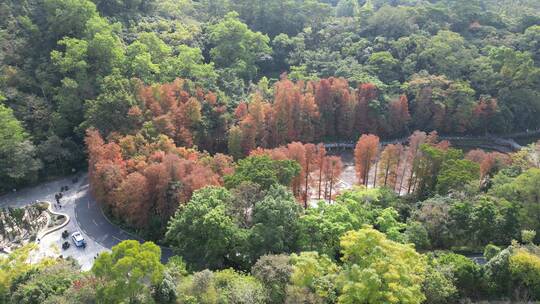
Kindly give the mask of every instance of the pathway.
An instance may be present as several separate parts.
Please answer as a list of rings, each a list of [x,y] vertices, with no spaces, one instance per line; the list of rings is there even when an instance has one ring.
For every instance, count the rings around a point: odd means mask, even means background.
[[[54,196],[62,186],[68,185],[71,189],[66,192],[61,200],[62,208],[52,207],[57,211],[68,214],[71,219],[67,226],[44,237],[39,243],[38,256],[70,256],[78,261],[84,271],[91,268],[95,257],[101,252],[109,250],[114,246],[124,240],[133,239],[143,241],[142,239],[125,231],[112,223],[105,217],[98,205],[89,192],[87,175],[83,174],[75,185],[71,181],[73,177],[65,178],[10,193],[0,197],[0,208],[11,207],[21,207],[35,202],[44,201],[55,202]],[[86,248],[78,248],[73,245],[67,250],[62,250],[61,246],[64,241],[60,235],[65,229],[71,233],[79,230],[83,235],[87,243]],[[162,247],[162,262],[166,262],[173,254],[169,248]]]

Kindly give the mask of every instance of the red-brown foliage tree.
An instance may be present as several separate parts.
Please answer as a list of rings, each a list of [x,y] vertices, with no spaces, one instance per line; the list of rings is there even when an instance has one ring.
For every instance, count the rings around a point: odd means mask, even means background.
[[[334,140],[339,139],[346,139],[352,137],[353,117],[351,115],[354,109],[354,97],[352,94],[347,80],[340,78],[329,78],[327,79],[322,79],[314,84],[315,94],[315,103],[317,104],[320,115],[321,125],[320,133],[321,137]]]
[[[488,128],[493,118],[497,113],[499,109],[498,108],[497,100],[493,98],[489,98],[481,97],[476,105],[473,110],[473,115],[483,132],[486,133],[488,132]]]
[[[406,176],[407,169],[409,173],[407,181],[408,185],[407,189],[407,193],[410,193],[413,184],[414,168],[416,165],[418,155],[421,145],[426,142],[427,138],[427,133],[419,131],[415,131],[409,138],[408,142],[408,146],[406,154],[406,157],[399,188],[399,195],[401,192]]]
[[[370,133],[390,137],[397,137],[407,133],[410,120],[409,105],[407,97],[403,95],[387,103],[378,99],[380,90],[372,83],[363,83],[355,90],[350,87],[348,81],[342,78],[330,78],[309,82],[298,81],[294,82],[284,77],[274,85],[274,95],[272,101],[264,100],[261,94],[253,93],[251,102],[239,104],[235,111],[236,124],[241,130],[243,154],[248,155],[250,151],[257,147],[270,148],[279,146],[294,141],[306,142],[327,141],[340,141],[349,140],[361,134]],[[231,133],[236,137],[241,133],[236,131]]]
[[[271,118],[271,105],[267,102],[265,102],[259,94],[254,94],[251,101],[247,105],[247,113],[240,118],[238,124],[241,137],[240,142],[242,153],[244,156],[249,154],[249,152],[257,147],[268,147],[269,137],[269,122]],[[243,108],[242,103],[238,108]],[[242,109],[236,111],[243,111]]]
[[[375,135],[370,134],[368,135],[362,135],[358,141],[354,152],[355,158],[355,166],[358,182],[363,184],[367,186],[369,181],[369,174],[371,167],[372,162],[375,161],[378,155],[379,143],[379,137]]]
[[[171,140],[165,136],[160,136],[157,141],[149,141],[139,134],[132,136],[112,136],[109,142],[105,142],[96,130],[88,130],[86,139],[89,155],[89,173],[91,190],[97,200],[104,205],[107,211],[123,220],[128,224],[138,229],[146,229],[153,219],[158,220],[162,229],[181,203],[187,202],[195,190],[210,185],[222,185],[222,175],[230,173],[232,169],[232,158],[219,153],[212,157],[207,154],[184,148],[177,148]]]
[[[303,144],[299,142],[294,142],[287,145],[272,149],[265,149],[259,148],[252,151],[250,155],[267,155],[276,160],[294,160],[299,163],[301,167],[301,171],[299,175],[292,180],[292,191],[299,200],[303,202],[306,209],[310,195],[309,190],[314,183],[317,188],[319,198],[322,193],[324,184],[329,183],[327,174],[334,173],[338,176],[342,173],[337,173],[338,168],[337,164],[333,164],[332,172],[326,167],[328,158],[323,144],[316,145],[312,144]]]
[[[182,79],[178,79],[171,83],[143,86],[139,90],[140,105],[132,108],[129,113],[143,122],[150,122],[152,131],[158,134],[163,134],[173,139],[176,144],[180,146],[191,147],[196,144],[207,150],[212,151],[223,149],[226,144],[226,139],[223,135],[228,130],[227,110],[226,105],[220,101],[214,93],[203,91],[200,87],[194,90],[190,89],[191,83]],[[148,123],[145,127],[149,127]]]
[[[376,118],[372,114],[370,108],[370,103],[377,98],[378,94],[377,88],[374,84],[368,83],[360,84],[357,91],[355,113],[354,117],[355,121],[355,128],[360,134],[377,133],[378,131],[378,124]]]
[[[326,156],[323,163],[324,193],[324,199],[331,201],[337,193],[337,182],[339,181],[341,174],[343,170],[343,165],[340,156]]]
[[[381,154],[379,162],[380,163],[379,168],[381,172],[379,174],[379,185],[380,185],[394,189],[397,180],[398,170],[399,165],[403,148],[401,144],[391,144],[386,146]]]
[[[406,95],[402,95],[397,99],[392,101],[389,106],[389,120],[390,132],[395,136],[400,136],[408,132],[408,124],[411,118],[410,116],[408,102]]]
[[[314,170],[315,176],[314,183],[316,183],[317,193],[317,199],[321,199],[322,192],[323,174],[323,170],[327,152],[326,151],[325,146],[322,144],[318,144],[316,147],[315,151],[314,164]]]
[[[498,152],[486,152],[480,149],[476,149],[468,152],[465,158],[471,161],[478,163],[480,166],[480,180],[483,181],[487,176],[491,176],[499,170],[500,168],[510,164],[511,159],[508,155]]]
[[[313,179],[313,172],[317,170],[317,153],[318,147],[313,144],[307,144],[304,146],[305,150],[305,161],[302,167],[306,169],[304,170],[306,173],[304,177],[304,192],[302,197],[304,204],[304,208],[307,208],[308,204],[308,200],[310,195],[309,191],[311,182]]]
[[[294,141],[312,142],[315,138],[315,126],[319,117],[318,109],[313,96],[306,88],[306,84],[302,81],[295,83],[286,78],[284,78],[275,84],[274,92],[274,102],[272,106],[273,119],[272,130],[272,144],[276,146]]]
[[[125,220],[129,226],[136,227],[145,227],[148,223],[148,216],[151,212],[151,204],[149,204],[150,196],[149,185],[146,177],[142,174],[138,172],[133,172],[124,179],[118,189],[114,193],[116,205],[114,217],[126,219]]]

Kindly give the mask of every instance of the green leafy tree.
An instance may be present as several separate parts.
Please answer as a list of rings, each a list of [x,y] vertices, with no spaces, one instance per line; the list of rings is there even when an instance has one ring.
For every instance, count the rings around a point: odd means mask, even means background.
[[[527,297],[538,299],[540,296],[540,257],[524,248],[519,248],[509,257],[509,268],[513,279],[517,281],[517,289],[516,291]]]
[[[291,255],[291,263],[293,267],[293,271],[290,279],[291,285],[288,290],[288,296],[287,303],[300,302],[302,298],[307,296],[318,300],[318,302],[327,303],[335,303],[337,299],[336,279],[340,268],[329,258],[325,255],[321,255],[317,252],[303,252],[298,255],[295,254]]]
[[[360,10],[359,4],[357,0],[341,0],[337,3],[336,10],[336,16],[339,17],[351,17],[356,16],[359,12],[359,8]]]
[[[380,231],[385,233],[389,239],[398,242],[402,242],[402,243],[406,241],[406,236],[401,232],[406,228],[406,224],[399,222],[399,214],[395,209],[390,207],[382,210],[378,215],[375,221],[376,226]]]
[[[160,261],[161,255],[161,251],[159,247],[151,242],[145,242],[143,245],[133,239],[128,241],[124,241],[112,248],[112,252],[101,253],[96,260],[92,268],[92,271],[96,277],[104,280],[105,284],[98,290],[97,295],[98,301],[110,303],[119,303],[124,302],[129,303],[137,300],[142,301],[147,303],[151,301],[150,292],[151,287],[158,284],[162,280],[164,268]]]
[[[209,304],[213,304],[218,303],[218,299],[219,297],[217,289],[214,282],[214,273],[208,269],[195,273],[186,279],[184,279],[178,287],[180,295],[177,302],[180,303],[190,304],[194,303]]]
[[[202,269],[206,268],[217,269],[237,261],[237,255],[241,258],[244,253],[239,251],[244,241],[246,232],[239,228],[236,221],[230,216],[227,208],[233,198],[227,189],[216,187],[207,187],[195,192],[188,203],[180,207],[173,218],[169,221],[166,237],[177,253],[181,256],[195,269]]]
[[[228,137],[228,141],[227,146],[229,154],[234,157],[235,161],[240,159],[244,156],[244,152],[242,146],[242,141],[243,137],[242,130],[237,126],[233,126],[229,131]]]
[[[414,221],[410,221],[412,222],[408,222],[404,233],[407,243],[414,243],[416,250],[423,250],[427,249],[431,247],[431,245],[427,229],[420,222]]]
[[[418,55],[417,63],[423,68],[427,69],[430,73],[438,75],[445,75],[452,79],[456,79],[465,72],[466,72],[472,59],[474,54],[474,50],[469,49],[465,40],[460,34],[454,32],[442,30],[437,33],[437,34],[429,39],[426,44],[421,47],[421,51]]]
[[[37,249],[37,245],[33,244],[29,244],[15,250],[7,256],[0,256],[0,301],[7,304],[10,292],[10,288],[16,278],[24,276],[25,273],[30,273],[35,270],[36,266],[26,262],[33,250]]]
[[[210,54],[213,60],[218,68],[229,68],[246,80],[251,80],[255,78],[258,72],[257,63],[271,53],[268,36],[264,35],[259,32],[253,32],[247,26],[238,19],[238,13],[231,12],[227,14],[223,20],[216,24],[209,26],[209,41],[212,46]]]
[[[535,61],[536,62],[540,62],[540,25],[533,25],[525,30],[523,35],[520,40],[520,47],[524,50],[531,52]]]
[[[266,303],[266,296],[264,288],[260,282],[251,276],[236,272],[231,269],[228,269],[216,272],[212,272],[208,270],[202,271],[181,279],[178,287],[179,295],[177,303],[188,304],[195,303],[208,304],[231,303],[261,304]]]
[[[191,47],[187,45],[180,45],[174,48],[169,44],[165,43],[156,33],[152,32],[138,34],[138,39],[136,40],[127,47],[126,56],[127,61],[124,67],[126,75],[141,78],[145,83],[164,82],[171,82],[178,78],[190,79],[207,88],[214,88],[218,75],[214,69],[214,63],[205,63],[202,51],[198,48]]]
[[[265,290],[266,291],[260,281],[251,276],[238,273],[231,269],[230,269],[217,272],[214,277],[214,282],[222,298],[229,303],[263,304],[267,303]]]
[[[341,244],[343,256],[342,260],[344,265],[339,277],[338,282],[341,291],[337,303],[421,303],[426,299],[422,291],[422,285],[425,279],[426,263],[424,257],[417,253],[412,247],[388,240],[384,234],[371,228],[364,228],[356,231],[350,231],[342,237]]]
[[[174,277],[166,270],[164,273],[163,279],[158,285],[155,292],[154,297],[157,303],[172,304],[176,303],[177,298],[176,281]]]
[[[272,304],[279,304],[284,303],[286,294],[286,287],[290,280],[291,275],[293,271],[293,267],[290,263],[290,257],[286,255],[283,254],[279,255],[262,255],[251,268],[251,274],[261,282],[262,282],[268,291],[268,302]]]
[[[480,176],[480,167],[477,163],[467,160],[451,160],[453,159],[444,162],[440,171],[437,177],[437,184],[436,188],[438,193],[442,195],[446,194],[451,190],[459,191],[464,189],[465,186],[471,182],[479,180]]]
[[[3,170],[0,170],[0,191],[4,191],[25,181],[31,180],[36,177],[37,172],[41,169],[42,163],[36,157],[36,148],[29,140],[28,135],[25,131],[21,123],[15,118],[11,109],[0,103],[0,166]]]
[[[369,16],[367,19],[367,30],[372,37],[381,36],[394,39],[410,35],[415,29],[415,25],[411,19],[411,10],[404,6],[395,6],[385,5],[374,12],[369,8],[367,4],[372,1],[366,1],[366,5],[362,8],[363,12],[362,13]]]
[[[537,231],[540,230],[539,218],[540,216],[539,208],[540,192],[540,169],[534,168],[525,172],[516,178],[515,183],[517,197],[513,198],[520,202],[520,219],[523,226],[525,228]]]
[[[484,250],[483,255],[486,259],[488,261],[495,257],[496,256],[502,251],[500,247],[497,246],[492,244],[489,244],[485,246]]]
[[[37,270],[27,273],[14,284],[11,285],[11,303],[39,304],[56,296],[64,294],[75,281],[81,277],[78,267],[71,261],[58,261],[51,265],[48,265]]]
[[[449,266],[440,264],[434,259],[430,259],[426,272],[426,277],[423,286],[423,291],[426,296],[426,303],[433,304],[441,304],[452,303],[458,299],[458,291],[454,283],[455,280],[454,275]]]
[[[333,8],[322,1],[312,0],[303,0],[299,1],[293,0],[261,0],[245,1],[231,0],[231,9],[239,13],[241,19],[245,21],[252,29],[263,32],[273,38],[281,33],[293,36],[297,34],[307,27],[319,25],[328,19],[333,13]],[[212,1],[215,3],[219,1]]]
[[[160,80],[160,76],[162,75],[162,65],[166,59],[172,55],[172,48],[164,43],[155,33],[142,33],[138,38],[138,39],[129,45],[126,50],[126,57],[127,63],[125,66],[127,74],[132,77],[138,77],[146,83],[153,83]]]
[[[507,117],[509,128],[516,129],[536,128],[540,126],[536,118],[540,112],[540,104],[537,97],[539,93],[537,89],[540,81],[540,68],[536,67],[533,59],[530,53],[517,51],[507,47],[490,48],[489,57],[493,69],[497,74],[497,80],[498,90],[497,95],[499,104],[503,111],[509,111],[514,115],[514,119]]]
[[[60,175],[69,172],[65,164],[80,164],[83,160],[81,156],[80,149],[72,139],[67,139],[63,140],[56,135],[51,135],[37,147],[37,153],[40,159],[45,164],[42,171],[52,175],[56,174]]]
[[[213,88],[216,84],[218,75],[214,68],[214,63],[205,63],[204,60],[201,49],[187,46],[188,45],[180,45],[174,50],[177,55],[169,58],[162,64],[161,69],[163,74],[162,81],[172,81],[177,78],[181,78],[190,79],[202,85],[206,88]]]
[[[290,253],[296,251],[298,247],[298,219],[302,210],[301,206],[297,203],[292,193],[286,188],[282,186],[277,186],[270,189],[263,200],[257,203],[253,211],[253,226],[250,232],[249,239],[252,260],[254,261],[264,254]]]
[[[383,82],[388,83],[399,79],[399,61],[393,57],[391,53],[387,51],[382,51],[371,54],[368,60],[368,64],[373,71]]]
[[[482,285],[482,270],[480,265],[468,258],[458,254],[446,253],[437,258],[437,262],[440,264],[449,266],[456,281],[456,285],[459,291],[462,296],[471,297],[478,296]]]
[[[490,197],[480,197],[477,201],[473,203],[473,208],[467,211],[470,217],[469,222],[466,227],[471,230],[467,233],[474,237],[477,244],[484,245],[490,242],[494,242],[498,244],[508,244],[513,239],[517,238],[519,231],[519,221],[517,217],[517,211],[515,205],[502,200],[498,200]]]
[[[261,156],[251,156],[241,160],[238,163],[234,174],[225,176],[225,185],[229,188],[233,188],[243,182],[252,182],[261,186],[262,190],[267,190],[274,186],[279,184],[289,186],[294,178],[300,173],[300,166],[296,161],[290,160],[273,160],[268,156],[265,155]]]
[[[99,282],[93,274],[89,273],[78,273],[79,278],[72,282],[71,286],[66,290],[64,291],[62,295],[48,297],[48,299],[41,303],[47,304],[93,304],[97,302],[97,290],[102,287],[101,282]],[[77,268],[74,272],[80,271]]]
[[[502,173],[498,174],[495,179],[493,188],[489,190],[491,195],[504,198],[515,203],[518,209],[518,217],[521,228],[536,231],[540,230],[540,225],[538,224],[540,220],[539,200],[540,196],[540,169],[532,168],[514,178],[506,176]]]
[[[115,17],[124,20],[130,20],[143,15],[151,13],[155,9],[157,5],[157,1],[153,0],[148,1],[140,0],[117,0],[113,1],[101,0],[93,0],[97,7],[100,13],[106,16]]]
[[[411,76],[409,81],[404,84],[407,91],[414,97],[410,99],[410,103],[415,105],[412,112],[412,121],[414,126],[419,129],[436,130],[440,132],[459,133],[463,133],[471,129],[472,116],[475,105],[475,91],[466,81],[454,81],[443,75],[431,75],[424,70]]]
[[[301,249],[307,251],[316,251],[322,254],[326,254],[330,257],[335,258],[339,256],[339,241],[341,236],[346,232],[351,230],[360,228],[365,222],[354,216],[344,203],[330,204],[324,201],[320,201],[316,207],[307,209],[305,214],[299,218],[299,224],[300,236],[299,240]]]
[[[233,197],[231,203],[228,208],[230,213],[237,221],[241,227],[246,228],[252,227],[252,215],[253,209],[257,203],[261,201],[264,198],[265,194],[261,189],[260,185],[250,182],[243,182],[231,190]]]
[[[135,87],[133,83],[118,74],[113,74],[106,77],[102,83],[101,94],[94,100],[86,101],[85,121],[83,125],[84,128],[93,127],[102,132],[102,134],[108,134],[113,131],[120,132],[128,132],[130,129],[130,122],[128,114],[129,109],[137,103],[134,95]]]
[[[424,226],[427,231],[431,244],[435,248],[447,248],[452,242],[453,235],[452,226],[452,220],[450,213],[450,209],[453,203],[452,199],[444,197],[435,196],[420,203],[419,208],[412,213],[411,219],[419,222]]]
[[[55,41],[65,37],[81,37],[86,28],[86,22],[98,14],[96,8],[95,4],[88,0],[45,0],[43,4],[45,10],[47,23],[47,34],[52,36]]]
[[[509,267],[509,259],[513,252],[515,248],[512,244],[511,246],[501,251],[489,260],[484,267],[484,272],[483,277],[486,283],[489,294],[497,296],[503,296],[507,294],[513,289],[512,282],[511,273]]]
[[[536,236],[536,231],[530,230],[522,230],[521,232],[521,236],[522,242],[524,242],[526,244],[534,244],[534,240]]]
[[[116,68],[120,68],[124,61],[124,46],[117,33],[121,30],[116,26],[109,24],[107,20],[96,15],[92,15],[84,24],[84,30],[80,35],[66,36],[57,42],[58,48],[51,51],[50,56],[54,69],[60,80],[58,89],[53,97],[56,104],[56,112],[53,118],[53,123],[56,134],[62,137],[68,137],[74,133],[81,138],[84,133],[77,129],[84,119],[85,100],[94,98],[99,94],[101,81]],[[80,4],[88,1],[64,1],[72,4],[76,2]]]
[[[464,188],[464,185],[475,179],[479,180],[479,165],[473,162],[467,160],[463,160],[463,151],[453,148],[445,149],[429,144],[422,144],[420,147],[421,155],[413,166],[416,191],[418,196],[424,199],[433,195],[436,190],[445,194],[453,187],[459,190]],[[454,179],[459,176],[463,181]]]

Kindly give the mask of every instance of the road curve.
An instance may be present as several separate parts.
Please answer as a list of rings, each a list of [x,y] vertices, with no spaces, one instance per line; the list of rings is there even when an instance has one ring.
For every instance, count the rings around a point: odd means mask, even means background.
[[[88,188],[88,184],[85,180],[79,191],[82,194],[75,205],[75,217],[78,224],[82,231],[96,242],[109,249],[121,242],[125,240],[137,240],[144,243],[143,239],[122,229],[109,221],[102,211],[99,205],[91,195]],[[162,253],[162,262],[167,262],[168,260],[173,254],[172,250],[166,247],[160,246]]]
[[[88,245],[85,249],[71,248],[59,253],[65,256],[71,256],[78,260],[84,269],[89,269],[96,254],[103,251],[108,250],[122,241],[135,239],[143,243],[143,239],[120,228],[112,223],[106,218],[98,204],[90,193],[89,188],[87,174],[81,174],[77,183],[72,183],[72,177],[63,178],[55,181],[43,183],[36,186],[18,190],[0,197],[0,208],[13,207],[22,207],[40,201],[47,201],[54,202],[54,194],[60,191],[60,187],[68,185],[71,189],[66,193],[61,201],[62,207],[55,206],[54,210],[67,214],[72,218],[66,229],[71,232],[79,229],[87,241]],[[41,255],[53,255],[51,245],[60,246],[63,241],[60,236],[62,231],[57,231],[47,236],[41,240],[40,247]],[[173,254],[172,249],[161,246],[162,256],[161,260],[164,264]]]

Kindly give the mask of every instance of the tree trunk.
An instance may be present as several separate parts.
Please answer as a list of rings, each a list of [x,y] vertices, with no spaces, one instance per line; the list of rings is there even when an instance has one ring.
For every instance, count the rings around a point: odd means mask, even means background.
[[[403,184],[405,177],[407,167],[407,163],[405,160],[404,166],[401,177],[399,187],[398,195],[400,195],[403,187]]]
[[[398,175],[399,167],[401,163],[401,158],[403,150],[403,148],[401,148],[398,157],[398,161],[397,166],[395,172],[396,177],[393,185],[392,186],[395,192],[395,188],[397,184],[397,180],[399,176]],[[400,193],[401,189],[401,187],[399,190]]]
[[[366,187],[367,188],[369,181],[369,171],[370,167],[369,165],[370,161],[368,156],[366,159],[364,171],[364,184]]]
[[[304,198],[304,208],[307,209],[308,207],[307,200],[308,202],[308,181],[310,172],[309,167],[309,162],[310,161],[306,160],[306,164],[305,181]]]
[[[318,193],[318,198],[320,201],[321,197],[321,193],[322,179],[323,164],[323,160],[321,159],[319,166],[319,176]]]
[[[387,184],[387,180],[389,172],[390,166],[390,162],[388,161],[387,160],[386,167],[384,175],[384,185],[386,188]]]
[[[378,160],[376,160],[375,165],[374,178],[373,185],[374,189],[376,186],[377,178],[378,164]]]

